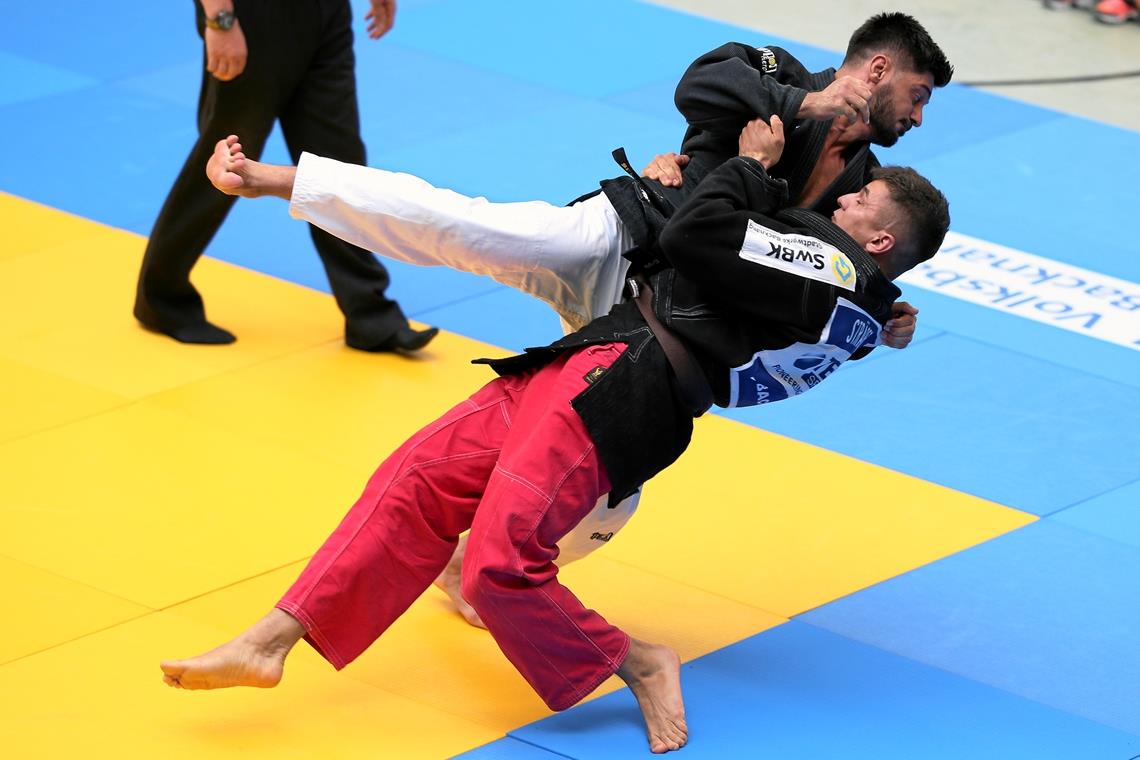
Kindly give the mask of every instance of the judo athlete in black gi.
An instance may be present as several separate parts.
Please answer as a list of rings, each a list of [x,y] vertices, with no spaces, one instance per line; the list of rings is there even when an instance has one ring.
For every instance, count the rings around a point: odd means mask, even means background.
[[[488,363],[500,376],[414,436],[382,464],[355,505],[273,610],[239,637],[196,658],[162,662],[165,683],[193,689],[277,685],[289,650],[303,637],[336,668],[344,667],[374,642],[432,582],[448,562],[462,533],[470,528],[461,589],[510,661],[552,710],[568,709],[614,673],[626,681],[640,704],[652,752],[676,751],[688,741],[677,654],[664,645],[639,642],[585,606],[558,580],[558,544],[605,496],[617,502],[678,458],[689,445],[694,420],[712,404],[724,407],[764,404],[808,392],[848,360],[862,358],[880,344],[882,330],[900,293],[890,280],[935,254],[949,226],[948,206],[942,194],[911,169],[879,168],[861,191],[840,197],[832,218],[788,206],[788,184],[769,175],[783,148],[782,122],[749,123],[739,138],[739,154],[710,173],[650,246],[639,252],[631,270],[629,300],[549,346]],[[237,158],[218,157],[211,167],[212,181],[237,189],[248,183],[283,198],[292,193],[292,167],[249,166]]]
[[[677,207],[707,173],[736,154],[736,139],[744,125],[753,119],[779,115],[788,128],[784,159],[773,170],[773,176],[788,181],[791,204],[828,214],[835,209],[837,197],[861,188],[879,161],[871,151],[871,144],[889,148],[913,128],[920,126],[933,89],[948,85],[954,71],[944,54],[918,21],[902,13],[886,13],[873,16],[853,33],[841,66],[811,73],[790,51],[774,46],[758,47],[730,42],[701,56],[689,66],[676,88],[675,103],[689,125],[680,148],[680,168],[675,153],[648,166],[646,176],[660,182],[659,191]]]

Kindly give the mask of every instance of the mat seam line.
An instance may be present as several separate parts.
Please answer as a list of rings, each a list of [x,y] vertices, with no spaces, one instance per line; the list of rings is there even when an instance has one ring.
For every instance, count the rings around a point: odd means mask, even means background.
[[[176,607],[226,589],[258,578],[307,560],[308,556],[249,576],[161,607],[155,607],[137,602],[121,597],[125,600],[146,608],[148,611],[117,622],[93,631],[88,632],[0,663],[0,667],[62,647],[103,632],[147,617],[159,613],[171,610]]]

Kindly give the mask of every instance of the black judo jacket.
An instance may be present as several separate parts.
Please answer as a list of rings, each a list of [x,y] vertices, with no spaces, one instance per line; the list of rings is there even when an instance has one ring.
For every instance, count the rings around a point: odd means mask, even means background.
[[[812,73],[790,53],[776,46],[758,48],[741,43],[727,43],[699,57],[688,68],[677,86],[674,103],[689,123],[680,150],[691,158],[684,170],[681,188],[670,188],[647,178],[620,177],[600,183],[639,247],[652,245],[668,217],[692,194],[708,174],[737,154],[740,132],[754,118],[778,115],[785,124],[785,146],[780,162],[772,169],[772,176],[787,182],[789,199],[795,200],[801,195],[824,148],[832,122],[795,118],[808,92],[819,92],[835,81],[835,68]],[[845,167],[809,208],[826,216],[836,209],[838,197],[860,190],[870,179],[871,169],[880,165],[867,142],[852,145],[844,155]],[[622,165],[629,174],[636,174],[628,164]]]
[[[720,407],[764,404],[802,394],[819,384],[847,359],[863,357],[879,344],[880,331],[900,293],[858,244],[827,218],[810,211],[787,208],[788,182],[770,176],[756,160],[737,156],[713,171],[666,225],[654,250],[656,265],[649,277],[654,287],[654,314],[680,338],[700,365]],[[613,485],[611,500],[615,503],[671,463],[686,449],[692,435],[692,414],[679,397],[673,373],[654,335],[634,304],[627,301],[577,331],[549,345],[506,359],[481,359],[502,375],[522,372],[547,363],[562,353],[590,345],[615,342],[628,345],[626,352],[572,401],[589,431]]]

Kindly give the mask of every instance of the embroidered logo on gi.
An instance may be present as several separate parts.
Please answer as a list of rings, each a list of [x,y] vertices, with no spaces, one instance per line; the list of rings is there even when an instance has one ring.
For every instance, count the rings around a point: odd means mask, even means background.
[[[612,531],[604,533],[598,532],[593,532],[589,539],[605,542],[607,542],[611,540],[614,534]]]
[[[854,278],[854,274],[853,269],[849,261],[844,257],[840,255],[833,255],[832,260],[832,267],[838,281],[842,285],[847,286],[851,284]]]
[[[592,384],[598,380],[606,371],[606,367],[599,365],[592,369],[583,376],[583,378],[587,384]]]
[[[771,74],[775,72],[778,66],[775,54],[769,48],[758,48],[761,57],[760,66],[762,74]]]

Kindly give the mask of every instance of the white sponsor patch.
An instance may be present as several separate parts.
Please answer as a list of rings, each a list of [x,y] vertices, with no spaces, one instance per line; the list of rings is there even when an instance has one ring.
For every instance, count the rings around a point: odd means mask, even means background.
[[[792,234],[781,234],[750,220],[740,254],[742,259],[839,287],[854,292],[856,283],[855,269],[848,257],[837,249],[812,237]]]
[[[900,277],[898,281],[933,291],[1140,351],[1140,285],[950,231],[936,257]]]

